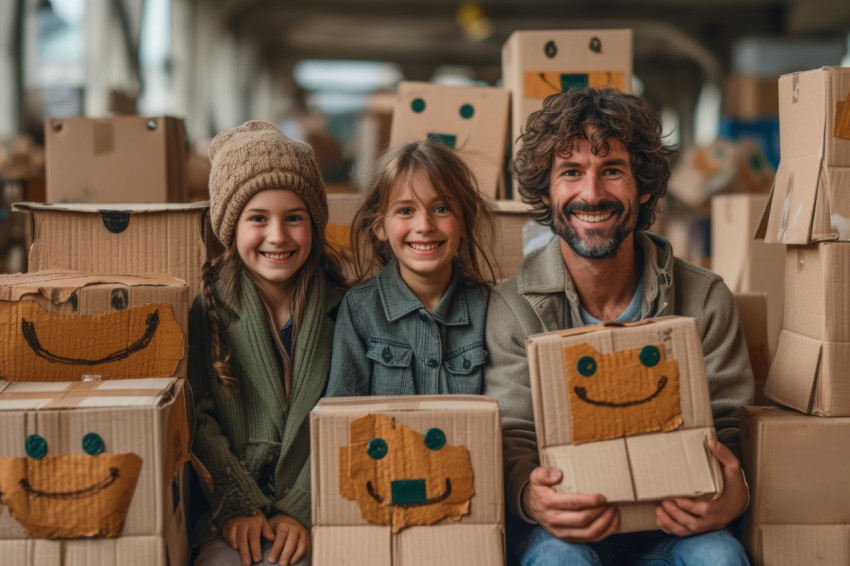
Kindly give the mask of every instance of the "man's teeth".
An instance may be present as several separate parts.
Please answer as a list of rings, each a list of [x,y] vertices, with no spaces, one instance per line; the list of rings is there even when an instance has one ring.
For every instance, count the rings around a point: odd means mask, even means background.
[[[582,213],[575,212],[575,216],[579,219],[586,222],[600,222],[608,219],[613,215],[613,211],[606,211],[606,212],[594,214]]]
[[[409,246],[418,251],[427,251],[435,249],[441,245],[441,241],[436,243],[423,244],[415,243],[409,243]]]
[[[279,253],[275,253],[263,252],[264,256],[270,259],[277,260],[285,259],[291,256],[295,252],[289,251],[291,252]]]

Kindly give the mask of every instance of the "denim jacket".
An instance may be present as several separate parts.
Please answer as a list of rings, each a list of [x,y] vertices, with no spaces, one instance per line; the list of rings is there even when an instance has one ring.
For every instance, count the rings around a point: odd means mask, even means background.
[[[484,345],[484,328],[489,288],[469,288],[464,282],[460,269],[455,266],[450,284],[437,306],[430,313],[402,280],[397,261],[393,260],[376,276],[351,289],[342,300],[336,321],[332,360],[327,392],[328,396],[437,394],[480,394],[486,351]]]

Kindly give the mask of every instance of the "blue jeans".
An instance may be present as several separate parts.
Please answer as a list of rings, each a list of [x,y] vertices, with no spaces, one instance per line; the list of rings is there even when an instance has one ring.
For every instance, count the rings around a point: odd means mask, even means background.
[[[541,527],[536,525],[519,549],[522,566],[563,565],[580,565],[603,566],[612,563],[615,558],[629,564],[646,566],[748,566],[749,562],[745,551],[739,541],[726,529],[683,538],[657,531],[651,531],[611,535],[600,542],[584,544],[563,542],[550,534]]]

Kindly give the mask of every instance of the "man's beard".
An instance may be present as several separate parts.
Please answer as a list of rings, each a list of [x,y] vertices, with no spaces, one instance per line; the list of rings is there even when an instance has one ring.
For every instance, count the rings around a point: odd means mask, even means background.
[[[621,244],[633,230],[636,219],[638,203],[627,211],[621,202],[607,201],[596,205],[578,202],[569,204],[561,210],[553,212],[553,218],[552,231],[566,242],[575,253],[584,258],[593,259],[611,258],[615,256]],[[607,238],[601,229],[585,229],[586,239],[582,238],[576,229],[568,220],[569,216],[574,212],[594,214],[612,211],[621,219],[615,226],[611,235]]]

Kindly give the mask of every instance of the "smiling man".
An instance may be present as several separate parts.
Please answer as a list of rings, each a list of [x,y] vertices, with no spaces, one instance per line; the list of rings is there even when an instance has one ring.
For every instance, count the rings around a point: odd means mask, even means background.
[[[507,495],[511,514],[508,537],[524,564],[607,564],[619,555],[636,564],[747,565],[745,551],[726,528],[747,506],[748,492],[737,457],[740,406],[752,402],[753,378],[733,296],[718,275],[675,258],[669,241],[647,231],[654,219],[669,178],[671,150],[662,143],[660,115],[636,97],[611,90],[582,89],[549,96],[542,109],[529,115],[512,168],[522,199],[533,207],[532,217],[559,236],[524,259],[515,275],[494,289],[488,309],[486,340],[490,354],[485,369],[485,394],[498,398],[502,414]],[[713,413],[719,441],[708,446],[721,462],[725,490],[716,500],[699,502],[683,498],[661,502],[655,509],[658,531],[614,535],[619,524],[618,510],[599,494],[563,493],[552,488],[561,481],[560,471],[539,467],[525,341],[528,335],[607,321],[627,322],[668,315],[695,317],[701,333]]]

